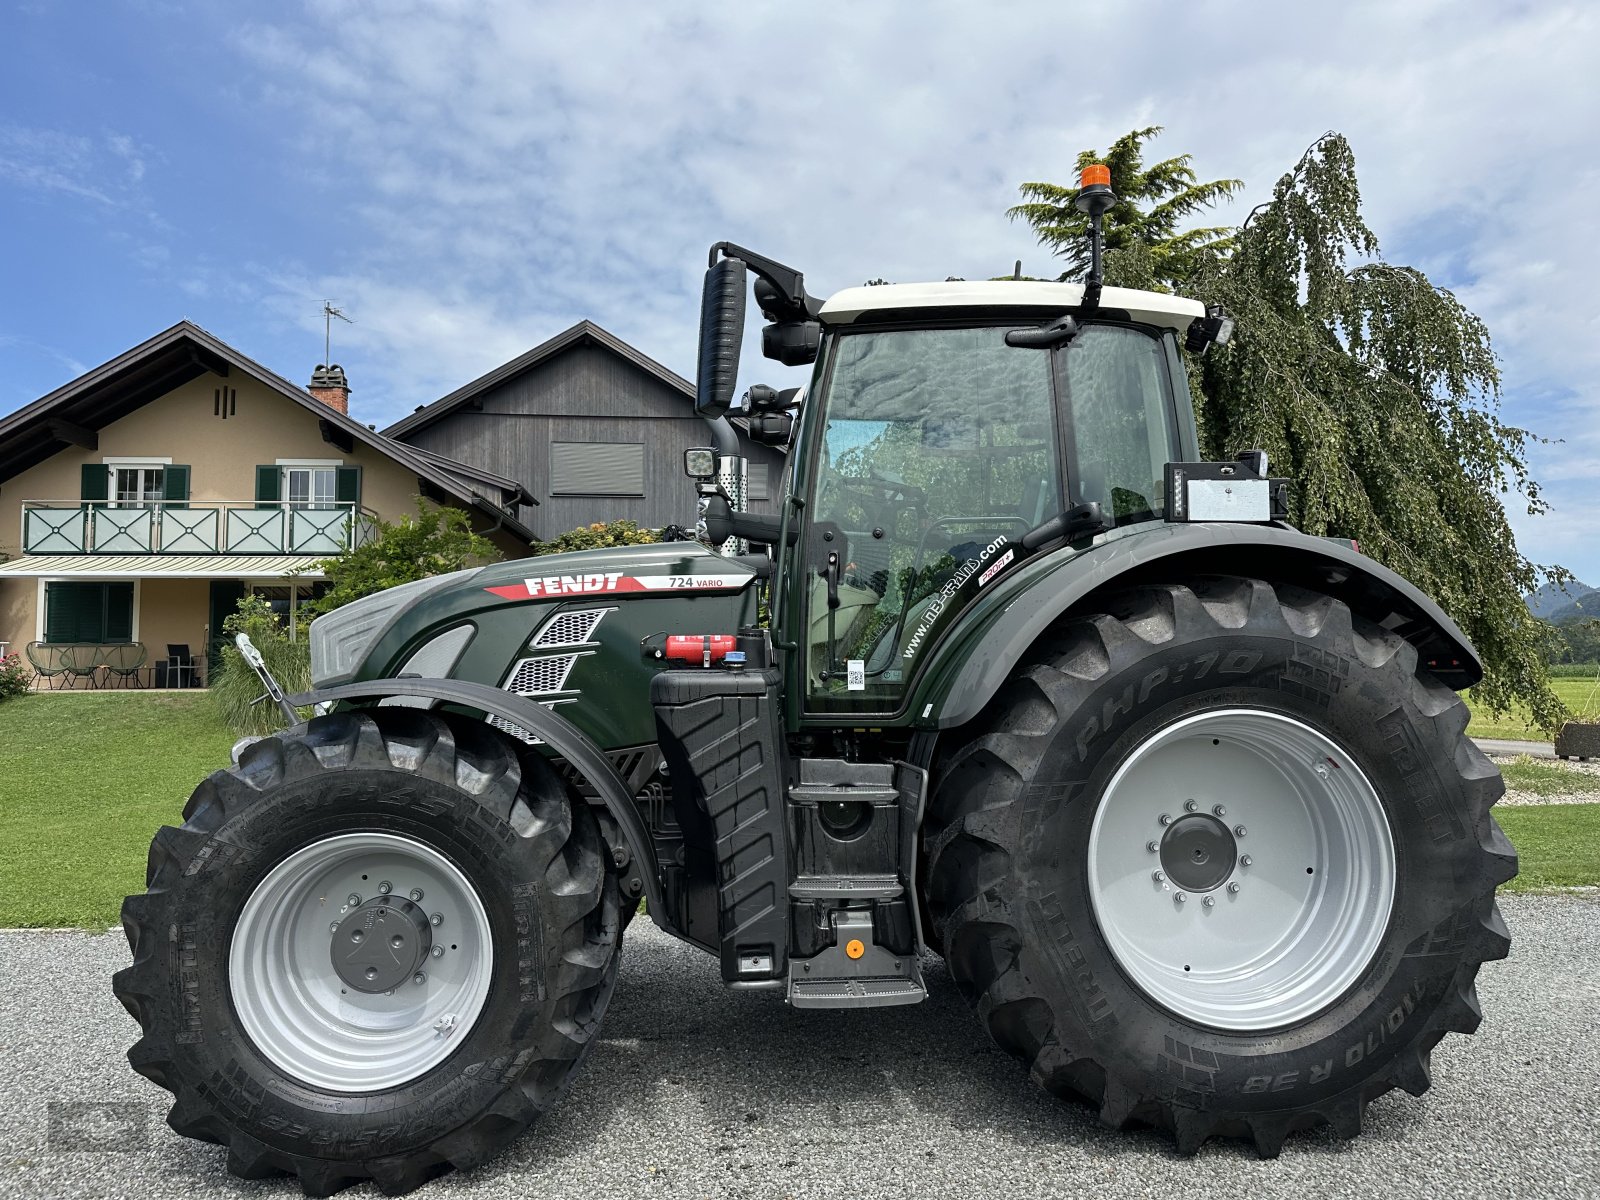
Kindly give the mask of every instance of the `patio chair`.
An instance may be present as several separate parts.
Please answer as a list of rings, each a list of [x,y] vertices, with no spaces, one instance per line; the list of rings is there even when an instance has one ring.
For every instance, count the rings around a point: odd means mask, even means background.
[[[102,664],[101,657],[101,647],[91,644],[72,644],[61,647],[61,664],[65,671],[69,688],[74,687],[78,678],[86,679],[91,687],[98,687],[97,672]]]
[[[38,641],[26,643],[24,652],[35,674],[35,684],[44,679],[52,690],[56,687],[57,681],[66,675],[66,670],[61,663],[61,646]]]
[[[118,678],[121,687],[133,686],[143,687],[139,673],[147,662],[148,652],[144,643],[131,642],[110,645],[103,648],[102,663],[109,675]]]
[[[177,688],[199,686],[198,666],[187,644],[167,644],[167,657],[165,662],[155,664],[156,687]]]

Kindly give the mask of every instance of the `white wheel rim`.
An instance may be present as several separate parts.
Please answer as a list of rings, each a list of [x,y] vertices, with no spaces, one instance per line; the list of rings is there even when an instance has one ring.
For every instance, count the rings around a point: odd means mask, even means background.
[[[229,987],[236,1015],[257,1050],[282,1072],[310,1086],[343,1094],[394,1088],[422,1076],[443,1061],[466,1036],[483,1009],[490,987],[493,957],[488,919],[476,891],[458,868],[435,849],[408,837],[367,831],[325,838],[296,851],[270,871],[245,901],[229,949]],[[356,990],[336,970],[331,951],[337,925],[349,937],[364,905],[369,911],[379,896],[389,896],[427,914],[413,923],[426,926],[427,951],[415,970],[390,990],[372,995]]]
[[[1396,869],[1391,829],[1377,792],[1353,759],[1326,735],[1294,718],[1262,710],[1234,708],[1195,715],[1166,727],[1136,749],[1107,783],[1090,830],[1087,870],[1093,914],[1119,966],[1148,997],[1187,1020],[1228,1030],[1266,1030],[1304,1020],[1330,1006],[1363,975],[1383,940],[1394,900]]]

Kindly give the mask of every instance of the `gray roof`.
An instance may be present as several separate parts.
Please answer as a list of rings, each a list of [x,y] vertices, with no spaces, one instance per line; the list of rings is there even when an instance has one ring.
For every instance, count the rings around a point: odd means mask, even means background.
[[[384,429],[384,436],[402,438],[437,421],[489,389],[530,369],[572,347],[587,341],[607,349],[641,370],[682,393],[692,403],[696,390],[690,382],[588,319],[584,319],[557,335]]]
[[[73,429],[95,431],[208,371],[226,377],[236,369],[318,416],[325,440],[363,444],[397,462],[448,498],[494,517],[512,534],[533,542],[533,533],[507,512],[507,504],[536,502],[520,483],[435,454],[425,454],[361,424],[244,355],[186,319],[0,420],[0,483],[74,444]]]

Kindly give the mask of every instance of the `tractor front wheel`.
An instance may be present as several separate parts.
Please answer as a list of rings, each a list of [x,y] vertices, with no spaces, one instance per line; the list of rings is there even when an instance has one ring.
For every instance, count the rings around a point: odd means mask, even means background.
[[[1509,942],[1494,903],[1495,886],[1515,874],[1515,855],[1488,811],[1503,790],[1498,771],[1465,737],[1466,705],[1419,667],[1413,646],[1326,595],[1249,579],[1217,578],[1129,591],[1053,632],[942,759],[927,829],[929,903],[953,975],[994,1036],[1052,1092],[1087,1096],[1112,1127],[1138,1121],[1172,1130],[1181,1151],[1194,1152],[1210,1135],[1245,1136],[1271,1157],[1291,1131],[1326,1122],[1342,1137],[1359,1132],[1366,1102],[1396,1086],[1418,1095],[1429,1086],[1429,1052],[1447,1031],[1472,1033],[1480,1019],[1473,983],[1481,961],[1505,956]]]
[[[620,923],[616,884],[596,821],[547,764],[478,721],[397,707],[329,715],[247,747],[236,768],[211,775],[190,798],[182,828],[162,828],[151,847],[146,894],[128,897],[121,915],[135,961],[114,978],[114,991],[143,1029],[129,1056],[134,1068],[175,1095],[168,1122],[179,1133],[227,1145],[229,1170],[245,1178],[295,1174],[308,1194],[324,1195],[370,1178],[389,1195],[406,1191],[447,1170],[474,1166],[515,1137],[559,1098],[593,1042],[614,983]]]

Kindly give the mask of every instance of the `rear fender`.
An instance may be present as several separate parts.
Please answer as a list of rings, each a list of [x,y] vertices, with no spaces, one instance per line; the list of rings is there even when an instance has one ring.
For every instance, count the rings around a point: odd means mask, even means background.
[[[1303,586],[1335,596],[1357,613],[1415,644],[1422,665],[1456,691],[1476,684],[1483,677],[1483,665],[1463,633],[1441,608],[1406,579],[1342,542],[1311,536],[1284,526],[1214,523],[1150,525],[1103,541],[1083,552],[1066,549],[1031,562],[968,612],[948,638],[933,669],[924,673],[913,693],[910,710],[914,724],[928,729],[961,726],[978,714],[1038,638],[1055,621],[1075,611],[1090,611],[1103,593],[1137,583],[1172,582],[1199,575],[1244,575]]]
[[[649,913],[659,928],[681,938],[682,934],[670,923],[652,840],[632,796],[618,772],[593,740],[566,720],[540,703],[486,684],[458,680],[405,677],[340,684],[289,697],[290,703],[298,707],[341,701],[374,700],[389,697],[419,697],[490,713],[531,732],[575,769],[593,787],[616,822],[634,861],[640,865],[640,876]]]

